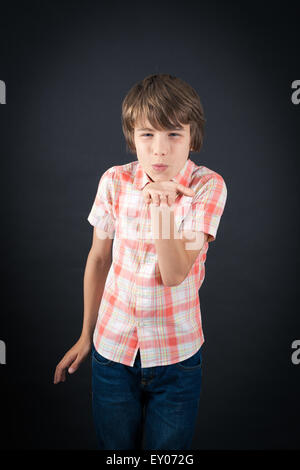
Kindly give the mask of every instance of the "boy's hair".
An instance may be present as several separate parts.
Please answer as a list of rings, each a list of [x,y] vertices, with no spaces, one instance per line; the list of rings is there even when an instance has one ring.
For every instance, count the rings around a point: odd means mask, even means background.
[[[203,144],[204,128],[205,119],[202,105],[198,94],[189,84],[178,78],[169,74],[153,74],[146,77],[141,81],[136,83],[129,91],[125,97],[122,104],[122,127],[126,142],[127,150],[131,153],[136,153],[134,141],[134,128],[137,123],[142,123],[147,119],[153,127],[158,130],[163,129],[170,129],[178,127],[182,124],[190,124],[191,142],[191,151],[199,152]]]

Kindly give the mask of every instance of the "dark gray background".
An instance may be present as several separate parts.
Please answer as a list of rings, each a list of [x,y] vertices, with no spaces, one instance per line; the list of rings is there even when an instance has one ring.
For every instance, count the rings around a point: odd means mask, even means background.
[[[121,102],[132,85],[151,73],[171,73],[190,83],[200,95],[207,120],[204,148],[191,159],[221,174],[227,184],[228,198],[216,240],[210,245],[206,262],[206,278],[199,292],[205,340],[203,348],[203,384],[198,422],[193,449],[253,449],[300,448],[300,365],[291,364],[292,342],[300,337],[298,298],[299,226],[298,222],[300,105],[291,103],[291,82],[300,78],[299,51],[299,2],[273,3],[264,8],[262,2],[131,2],[28,1],[1,4],[0,27],[0,77],[7,85],[7,104],[0,107],[1,124],[2,304],[0,323],[0,338],[7,344],[7,365],[0,365],[2,447],[9,449],[96,449],[91,407],[91,369],[89,359],[64,383],[53,385],[53,375],[57,363],[78,338],[81,330],[83,310],[83,273],[92,238],[92,227],[86,219],[91,208],[101,174],[109,167],[135,160],[135,156],[126,152],[121,126]]]

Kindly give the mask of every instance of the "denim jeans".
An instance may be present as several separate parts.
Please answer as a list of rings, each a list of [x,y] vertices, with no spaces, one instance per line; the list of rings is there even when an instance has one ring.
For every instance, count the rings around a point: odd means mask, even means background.
[[[92,349],[92,400],[93,416],[99,449],[108,450],[117,450],[138,449],[153,450],[157,449],[168,450],[183,450],[191,448],[197,418],[202,378],[202,355],[201,348],[191,357],[175,364],[151,367],[141,368],[140,353],[139,349],[133,367],[106,359],[96,351],[93,344]]]

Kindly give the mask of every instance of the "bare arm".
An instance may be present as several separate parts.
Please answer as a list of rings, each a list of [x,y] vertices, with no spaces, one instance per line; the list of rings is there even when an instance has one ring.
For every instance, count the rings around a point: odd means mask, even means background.
[[[152,203],[150,207],[151,215],[151,225],[158,259],[158,263],[161,276],[164,285],[169,286],[175,286],[183,282],[190,271],[197,257],[207,241],[208,235],[202,232],[183,232],[181,239],[181,234],[177,231],[174,220],[174,211],[168,206],[156,206]],[[167,238],[163,238],[163,230],[168,233]]]
[[[107,276],[112,260],[111,252],[112,244],[112,240],[108,237],[102,239],[98,237],[96,228],[94,228],[92,246],[88,255],[85,269],[83,285],[84,291],[84,304],[83,325],[81,334],[79,339],[72,348],[68,351],[57,365],[54,376],[54,384],[58,383],[65,380],[66,369],[68,368],[69,373],[75,372],[91,350],[92,340],[94,329],[96,324],[98,311],[102,297]]]
[[[179,192],[180,193],[190,197],[194,196],[194,190],[181,184],[169,181],[159,181],[146,184],[142,191],[146,204],[150,204],[151,222],[151,227],[158,259],[159,268],[163,284],[170,287],[178,285],[184,281],[191,269],[197,257],[204,247],[204,243],[208,240],[208,235],[201,231],[184,231],[180,234],[175,226],[174,209],[173,205]]]
[[[88,255],[84,276],[83,284],[84,294],[84,316],[81,336],[92,341],[93,334],[97,319],[98,312],[103,293],[105,283],[111,264],[111,246],[112,240],[109,239],[105,240],[94,240],[93,245]],[[99,252],[99,248],[104,244],[103,250],[108,253],[103,258]],[[94,239],[96,236],[94,230]]]

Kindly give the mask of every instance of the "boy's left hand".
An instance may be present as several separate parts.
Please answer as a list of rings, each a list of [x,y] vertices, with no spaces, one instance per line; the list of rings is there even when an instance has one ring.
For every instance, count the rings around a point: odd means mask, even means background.
[[[158,182],[152,182],[147,184],[142,190],[144,199],[147,204],[152,203],[157,206],[171,206],[174,204],[177,197],[180,193],[187,196],[193,197],[195,194],[194,190],[183,185],[172,181],[162,181]]]

